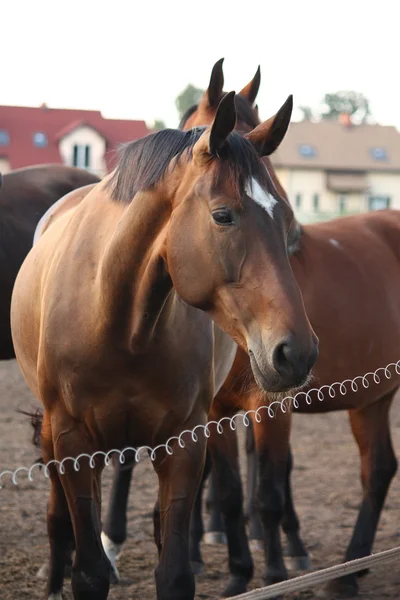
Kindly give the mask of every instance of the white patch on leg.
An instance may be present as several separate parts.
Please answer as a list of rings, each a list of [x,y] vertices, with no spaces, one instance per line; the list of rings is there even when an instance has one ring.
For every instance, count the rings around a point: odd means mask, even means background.
[[[120,581],[120,577],[118,569],[116,563],[118,557],[121,551],[122,544],[117,544],[112,541],[103,531],[101,534],[101,539],[105,553],[109,560],[110,561],[115,579],[118,583]]]
[[[51,594],[48,596],[48,600],[63,600],[61,591],[57,593],[53,594]]]
[[[49,574],[49,567],[48,562],[44,562],[37,572],[36,576],[37,576],[38,579],[47,581]]]
[[[335,239],[331,238],[329,240],[330,244],[334,246],[339,248],[341,247],[339,242]]]
[[[247,183],[245,189],[246,194],[251,198],[268,213],[271,218],[273,218],[273,210],[277,202],[273,195],[265,191],[254,177],[249,181]]]

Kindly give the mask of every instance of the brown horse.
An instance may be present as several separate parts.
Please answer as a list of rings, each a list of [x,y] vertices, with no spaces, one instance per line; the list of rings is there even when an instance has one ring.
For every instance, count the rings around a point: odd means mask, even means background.
[[[100,181],[98,177],[82,169],[60,165],[44,165],[19,169],[3,175],[0,196],[0,360],[7,360],[15,358],[14,348],[12,342],[10,322],[10,311],[12,290],[19,269],[32,246],[34,232],[39,220],[51,205],[62,196],[75,189],[90,183],[96,183]]]
[[[315,387],[353,378],[397,360],[400,337],[400,310],[398,300],[400,296],[400,212],[386,210],[302,227],[294,220],[290,233],[290,262],[303,295],[308,316],[320,340],[320,355],[315,367]],[[389,409],[400,380],[393,372],[392,377],[365,389],[360,383],[356,392],[347,385],[347,395],[338,394],[332,399],[326,391],[322,402],[315,398],[309,407],[303,398],[298,411],[308,413],[336,410],[348,410],[352,429],[360,451],[363,498],[354,532],[345,555],[345,561],[370,554],[384,499],[397,467],[389,430]],[[299,534],[299,522],[294,508],[290,480],[292,460],[289,444],[292,414],[279,411],[272,421],[264,411],[261,423],[253,422],[257,457],[249,461],[251,469],[248,475],[251,490],[258,475],[257,499],[251,492],[249,514],[253,527],[256,515],[262,519],[266,565],[265,580],[267,584],[285,579],[287,575],[280,540],[280,525],[284,528],[288,543],[288,554],[297,569],[305,569],[308,564],[308,555]],[[243,533],[242,486],[239,474],[236,434],[226,427],[223,435],[212,434],[208,444],[212,459],[219,506],[223,514],[229,549],[231,579],[224,595],[233,595],[243,591],[252,573],[252,563],[247,541]],[[230,375],[214,401],[210,418],[217,419],[269,403],[270,396],[261,397],[253,383],[247,355],[239,349]],[[115,475],[109,512],[104,527],[103,541],[112,557],[119,551],[126,535],[126,507],[130,476],[129,469],[118,469]],[[189,110],[180,123],[183,128],[210,123],[223,93],[222,60],[214,66],[208,89],[199,105]],[[253,107],[260,81],[260,71],[237,97],[238,126],[244,133],[258,124],[258,113]],[[201,563],[199,544],[202,534],[201,503],[198,495],[192,527],[192,561]],[[346,594],[356,594],[358,587],[356,576],[350,575],[333,583],[330,588]],[[265,159],[270,175],[281,195],[286,198],[269,161]]]
[[[245,139],[233,131],[237,119],[233,92],[222,99],[211,127],[187,131],[165,130],[128,145],[115,172],[94,188],[76,207],[66,212],[43,233],[22,265],[14,288],[11,313],[12,333],[18,362],[32,391],[43,403],[42,451],[44,462],[129,446],[153,447],[206,421],[211,402],[231,369],[237,344],[251,354],[255,379],[262,388],[277,392],[304,384],[317,355],[317,340],[309,324],[286,254],[286,237],[293,215],[289,206],[276,190],[259,156],[272,152],[282,140],[290,119],[292,104],[290,97],[274,118],[251,131]],[[94,469],[82,458],[79,471],[68,461],[63,475],[51,464],[51,491],[48,510],[48,528],[50,543],[49,598],[61,598],[65,562],[73,539],[76,551],[72,573],[74,600],[102,600],[108,597],[110,565],[100,540],[100,490],[103,461],[95,459]],[[194,579],[188,556],[189,519],[204,465],[206,438],[200,435],[197,444],[189,435],[182,451],[176,437],[170,440],[172,455],[160,448],[153,463],[159,479],[160,527],[156,534],[160,558],[156,573],[157,595],[162,600],[194,598]]]
[[[313,387],[328,385],[364,374],[397,360],[400,341],[400,247],[400,211],[386,210],[297,228],[300,235],[290,261],[303,296],[307,313],[320,341],[320,354],[315,366]],[[354,392],[348,384],[345,396],[337,392],[333,399],[325,390],[322,403],[315,396],[310,406],[301,398],[298,412],[309,413],[348,409],[352,430],[360,450],[363,498],[354,532],[346,553],[345,561],[368,555],[371,551],[380,514],[388,488],[397,468],[397,463],[392,446],[389,427],[389,410],[394,396],[400,384],[400,377],[392,371],[390,380],[381,375],[381,383],[364,388],[360,383]],[[259,480],[257,506],[264,528],[264,545],[266,552],[266,584],[287,578],[278,530],[281,524],[288,537],[288,553],[301,564],[307,555],[298,533],[299,523],[293,506],[290,485],[292,462],[289,445],[291,412],[279,412],[273,421],[265,415],[260,424],[253,418]],[[241,409],[248,410],[268,403],[268,397],[261,399],[258,391],[243,379],[243,374],[250,378],[247,356],[239,349],[231,374],[213,403],[211,418],[218,419]],[[237,511],[241,495],[237,490],[237,458],[235,437],[227,428],[224,436],[212,435],[209,444],[214,466],[219,476],[218,486],[222,511],[226,521],[232,511],[232,499],[236,499]],[[205,96],[199,106],[191,111],[186,127],[208,122],[213,113]],[[331,589],[354,594],[358,588],[356,576],[348,576],[332,584]],[[229,482],[227,475],[228,468],[232,475]],[[227,447],[229,438],[232,448],[230,452]],[[235,548],[230,553],[232,564]],[[227,531],[229,543],[232,532]],[[247,128],[254,126],[252,121]]]

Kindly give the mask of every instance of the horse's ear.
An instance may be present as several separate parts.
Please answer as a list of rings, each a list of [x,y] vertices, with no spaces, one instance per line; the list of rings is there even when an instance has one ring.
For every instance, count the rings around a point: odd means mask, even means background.
[[[222,58],[216,62],[212,70],[212,71],[208,88],[203,96],[203,100],[209,108],[217,108],[218,105],[222,97],[223,91],[224,82],[223,67],[224,58]]]
[[[193,155],[195,159],[206,157],[208,160],[210,156],[218,156],[220,150],[224,145],[229,134],[234,130],[236,123],[235,92],[228,92],[220,102],[213,122],[210,128],[205,131],[196,143],[193,149]]]
[[[240,91],[240,95],[246,98],[251,105],[253,105],[257,96],[260,87],[261,75],[260,66],[258,66],[256,73],[253,79]]]
[[[259,125],[245,136],[255,147],[260,156],[267,156],[273,153],[278,147],[282,141],[287,131],[290,122],[293,106],[293,97],[291,94],[286,101],[276,114],[268,120]]]
[[[229,135],[234,129],[236,125],[235,91],[232,91],[225,95],[219,103],[215,118],[211,128],[209,144],[209,151],[211,155],[217,155]]]

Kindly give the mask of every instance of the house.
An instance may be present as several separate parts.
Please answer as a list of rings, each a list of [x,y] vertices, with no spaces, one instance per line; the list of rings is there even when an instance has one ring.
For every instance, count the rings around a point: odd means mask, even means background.
[[[299,220],[308,221],[323,219],[342,214],[355,213],[389,207],[400,209],[400,134],[394,126],[369,125],[353,125],[349,115],[341,115],[338,120],[322,120],[318,122],[305,121],[292,123],[280,147],[271,157],[273,165],[282,184],[289,196]]]
[[[116,150],[119,145],[142,137],[150,133],[144,121],[105,119],[99,111],[67,109],[53,109],[44,104],[39,107],[0,106],[0,172],[4,173],[17,168],[39,164],[54,163],[62,163],[88,169],[101,176],[112,170],[116,163]]]

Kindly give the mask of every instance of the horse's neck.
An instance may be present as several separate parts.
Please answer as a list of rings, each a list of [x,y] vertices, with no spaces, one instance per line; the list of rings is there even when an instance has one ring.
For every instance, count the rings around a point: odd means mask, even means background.
[[[164,249],[167,227],[171,209],[170,204],[160,198],[160,194],[156,192],[139,192],[125,210],[116,228],[103,260],[101,270],[103,308],[108,325],[115,334],[120,334],[143,341],[147,333],[153,329],[172,287],[164,258]]]

